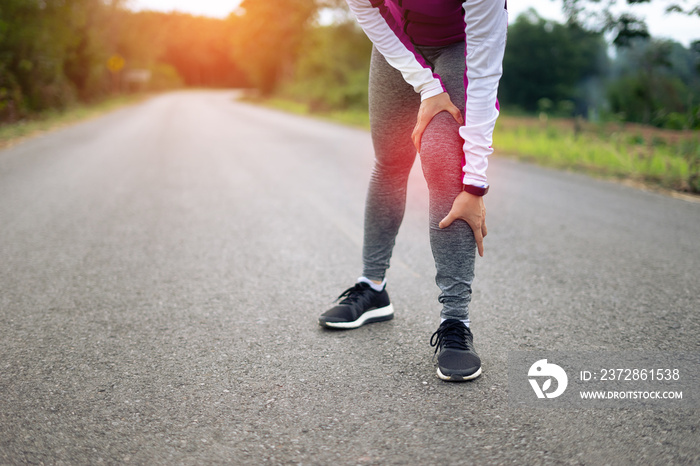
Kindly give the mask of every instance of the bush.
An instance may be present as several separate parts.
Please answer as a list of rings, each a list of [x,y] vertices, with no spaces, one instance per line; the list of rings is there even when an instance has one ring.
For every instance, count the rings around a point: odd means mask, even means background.
[[[284,84],[281,94],[308,103],[312,111],[352,110],[367,110],[369,61],[371,53],[371,44],[362,31],[357,28],[354,23],[350,22],[331,26],[311,28],[304,38],[302,49],[308,51],[298,59],[291,79]]]

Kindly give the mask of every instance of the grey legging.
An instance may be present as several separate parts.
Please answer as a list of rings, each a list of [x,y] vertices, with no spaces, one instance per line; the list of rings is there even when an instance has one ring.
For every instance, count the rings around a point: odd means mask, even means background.
[[[405,209],[407,179],[417,153],[411,139],[420,103],[420,96],[404,81],[400,72],[390,66],[376,49],[372,53],[369,82],[369,99],[371,130],[375,152],[375,163],[368,191],[365,214],[363,260],[365,277],[380,281],[384,279]],[[472,230],[466,222],[459,220],[443,230],[437,225],[448,213],[455,198],[462,189],[463,142],[458,133],[459,124],[445,111],[433,117],[422,138],[421,151],[421,163],[429,191],[429,216],[430,242],[437,270],[436,282],[441,291],[439,301],[443,306],[441,317],[468,320],[468,307],[471,297],[476,245]],[[464,42],[442,47],[416,47],[440,77],[453,103],[464,113],[465,96],[464,87],[465,52]]]

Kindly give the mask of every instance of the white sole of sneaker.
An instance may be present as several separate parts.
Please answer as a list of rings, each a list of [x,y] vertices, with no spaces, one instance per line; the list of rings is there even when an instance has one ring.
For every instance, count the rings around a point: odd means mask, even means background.
[[[389,304],[388,306],[368,311],[363,314],[356,321],[350,322],[319,322],[322,326],[341,329],[352,329],[357,328],[367,323],[379,322],[389,320],[393,318],[394,312],[393,305]]]
[[[437,372],[437,376],[442,380],[453,382],[460,382],[472,380],[480,376],[482,372],[481,366],[475,373],[468,376],[460,376],[456,375],[448,376],[444,375],[438,366]]]

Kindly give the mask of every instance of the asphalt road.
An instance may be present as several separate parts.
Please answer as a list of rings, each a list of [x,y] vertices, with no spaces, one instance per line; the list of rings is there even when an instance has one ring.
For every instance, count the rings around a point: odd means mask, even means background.
[[[234,102],[233,92],[190,92],[163,95],[93,120],[23,142],[0,153],[0,464],[697,464],[700,460],[697,409],[533,409],[513,407],[508,400],[507,359],[511,351],[700,351],[700,204],[577,175],[539,168],[497,157],[491,161],[485,258],[478,260],[472,315],[475,343],[484,363],[484,375],[468,384],[446,384],[435,377],[429,338],[439,323],[434,267],[428,245],[426,188],[417,165],[412,174],[408,208],[389,275],[389,288],[397,313],[395,320],[341,333],[322,329],[315,320],[359,274],[363,203],[372,157],[370,136],[363,131]]]

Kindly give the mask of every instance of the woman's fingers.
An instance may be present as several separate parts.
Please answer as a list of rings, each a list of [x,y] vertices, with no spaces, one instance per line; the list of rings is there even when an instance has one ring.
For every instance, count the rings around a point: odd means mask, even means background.
[[[447,111],[453,116],[457,123],[461,125],[463,124],[463,120],[462,115],[459,109],[453,104],[452,104],[450,100],[450,107]]]
[[[435,115],[443,111],[446,111],[451,114],[457,123],[463,124],[463,119],[460,110],[452,103],[448,94],[444,92],[435,96],[426,99],[421,102],[417,117],[417,121],[412,134],[412,140],[417,151],[420,152],[422,136],[427,126]]]
[[[455,220],[464,220],[472,229],[477,246],[479,255],[483,257],[484,251],[484,238],[487,234],[487,229],[485,221],[486,210],[483,202],[483,198],[479,196],[475,196],[465,192],[461,192],[455,199],[449,213],[439,223],[439,228],[446,228],[452,224]]]

